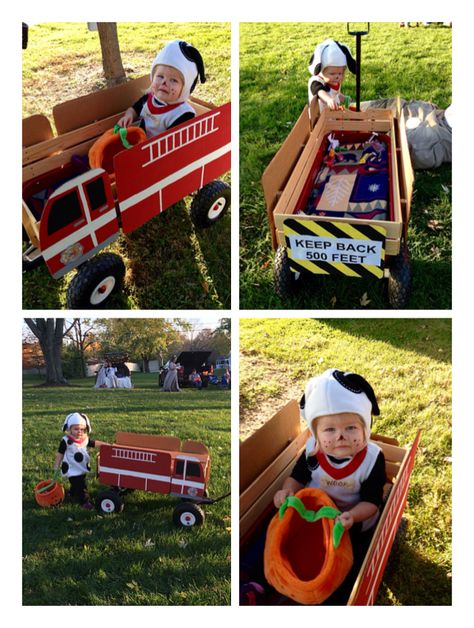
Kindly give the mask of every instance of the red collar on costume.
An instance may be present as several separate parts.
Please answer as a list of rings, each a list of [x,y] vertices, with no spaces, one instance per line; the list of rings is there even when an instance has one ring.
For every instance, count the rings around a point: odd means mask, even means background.
[[[330,464],[326,456],[323,452],[319,451],[316,454],[317,459],[321,468],[333,478],[338,480],[347,477],[353,473],[354,473],[364,460],[367,453],[367,445],[364,449],[357,453],[347,465],[341,468],[337,468]]]
[[[78,444],[80,445],[87,441],[88,437],[87,436],[82,439],[77,439],[73,438],[69,433],[67,437],[67,438],[76,444]]]
[[[149,109],[152,114],[162,114],[170,111],[174,109],[183,104],[183,102],[180,102],[167,105],[166,104],[160,105],[156,105],[154,101],[154,97],[151,93],[148,95],[147,104]]]

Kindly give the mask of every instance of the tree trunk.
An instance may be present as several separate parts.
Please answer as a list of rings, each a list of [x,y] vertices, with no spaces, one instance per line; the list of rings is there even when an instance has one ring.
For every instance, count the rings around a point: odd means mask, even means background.
[[[38,339],[46,364],[46,380],[45,384],[50,386],[59,385],[67,385],[68,383],[63,374],[61,359],[61,353],[63,341],[63,337],[64,319],[24,319],[31,330]]]
[[[110,22],[98,22],[97,25],[101,47],[103,69],[106,80],[109,87],[125,82],[126,78],[125,72],[122,63],[116,23]]]
[[[149,358],[145,357],[143,357],[142,360],[143,367],[143,371],[144,373],[148,373],[150,372],[149,367]]]

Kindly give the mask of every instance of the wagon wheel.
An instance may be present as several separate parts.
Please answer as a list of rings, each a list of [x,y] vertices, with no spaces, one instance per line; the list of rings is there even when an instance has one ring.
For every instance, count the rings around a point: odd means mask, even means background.
[[[111,490],[101,491],[98,496],[96,500],[96,507],[98,511],[104,514],[108,514],[117,513],[122,511],[124,506],[122,497],[117,491]]]
[[[399,253],[391,259],[389,266],[388,289],[388,298],[390,306],[395,309],[400,309],[407,306],[411,292],[412,278],[411,266],[408,248],[405,242],[402,240]]]
[[[190,211],[191,218],[196,227],[209,227],[222,217],[230,205],[231,199],[231,193],[230,186],[226,183],[218,179],[207,184],[196,193],[191,204]]]
[[[286,247],[280,245],[277,250],[274,261],[274,286],[277,293],[282,299],[286,299],[294,295],[299,287],[298,280],[299,274],[292,271],[290,268]]]
[[[183,502],[176,506],[173,512],[173,520],[174,524],[183,527],[192,527],[197,525],[201,525],[204,521],[205,517],[204,511],[197,505],[191,502]]]
[[[77,273],[69,285],[67,292],[67,307],[73,309],[97,309],[105,307],[110,296],[120,288],[125,274],[125,267],[123,261],[118,255],[111,253],[102,253],[86,263],[78,269]]]

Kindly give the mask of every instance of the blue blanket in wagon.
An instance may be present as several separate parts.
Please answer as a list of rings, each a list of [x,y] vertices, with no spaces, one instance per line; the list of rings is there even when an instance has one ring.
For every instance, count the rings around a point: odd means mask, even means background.
[[[305,209],[301,213],[308,215],[386,220],[388,215],[389,203],[389,184],[387,148],[385,142],[374,137],[366,142],[340,145],[334,150],[330,144],[323,160],[322,166],[316,174]]]

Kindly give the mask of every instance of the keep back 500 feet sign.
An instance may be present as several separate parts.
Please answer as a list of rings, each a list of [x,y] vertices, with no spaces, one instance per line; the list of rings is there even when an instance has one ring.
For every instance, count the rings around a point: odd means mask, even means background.
[[[284,231],[289,261],[291,269],[296,272],[304,270],[319,274],[340,274],[353,277],[373,277],[382,278],[385,255],[385,244],[386,230],[380,226],[373,226],[365,224],[357,225],[341,222],[319,222],[294,218],[284,221]]]

